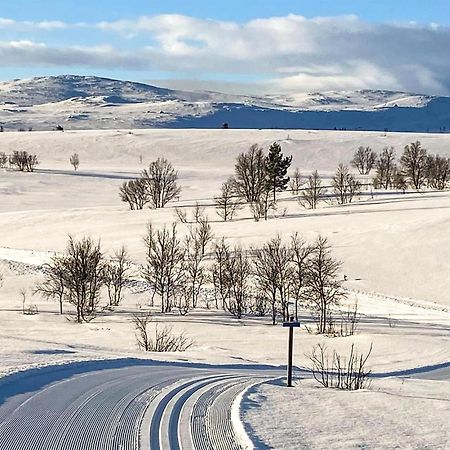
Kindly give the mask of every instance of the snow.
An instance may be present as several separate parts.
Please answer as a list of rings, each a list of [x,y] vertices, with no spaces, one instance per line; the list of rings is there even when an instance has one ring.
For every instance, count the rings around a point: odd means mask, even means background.
[[[260,385],[249,394],[244,405],[244,418],[249,424],[249,430],[265,444],[278,450],[294,450],[307,448],[318,449],[340,449],[344,450],[357,449],[447,449],[450,443],[450,430],[448,426],[450,415],[448,382],[436,382],[408,379],[389,379],[375,381],[370,389],[351,392],[320,388],[313,380],[298,381],[293,388],[289,389],[280,386],[280,382]]]
[[[249,113],[256,120],[264,113],[263,128],[278,127],[286,128],[284,113],[318,112],[335,113],[349,111],[366,113],[389,109],[412,110],[426,108],[436,97],[400,92],[372,90],[255,96],[233,95],[207,91],[197,92],[176,91],[143,84],[97,77],[88,77],[69,75],[55,77],[40,77],[31,79],[0,82],[0,122],[8,130],[26,129],[45,130],[54,129],[58,123],[68,129],[111,129],[118,128],[179,127],[193,119],[200,119],[198,127],[217,128],[225,121],[232,122],[232,126],[250,128],[245,123]],[[427,121],[412,125],[414,130],[440,126],[440,119],[431,118]],[[351,124],[338,126],[347,129],[361,129],[361,124],[357,120],[364,120],[366,130],[371,122],[361,116]],[[317,128],[333,129],[329,118],[325,113]],[[296,115],[296,126],[304,127],[304,115]],[[391,116],[391,129],[408,129],[403,122],[399,125],[394,124]],[[378,126],[374,129],[384,129]]]
[[[357,300],[362,317],[357,335],[345,338],[324,338],[308,333],[303,325],[310,323],[309,313],[301,311],[302,328],[296,333],[294,364],[305,367],[309,362],[305,355],[317,342],[325,342],[329,348],[345,352],[353,341],[361,352],[374,345],[370,366],[375,373],[395,374],[450,362],[450,290],[446,274],[450,273],[450,192],[371,195],[369,190],[354,204],[343,207],[323,205],[315,211],[304,210],[288,193],[282,196],[275,217],[255,224],[247,210],[240,211],[237,220],[226,224],[219,221],[211,204],[223,181],[232,173],[235,156],[256,142],[265,147],[278,140],[305,176],[316,168],[328,179],[340,162],[348,163],[357,146],[369,145],[377,151],[392,144],[400,155],[403,145],[419,139],[430,152],[450,156],[450,135],[351,132],[326,132],[263,130],[112,130],[97,131],[0,133],[0,150],[9,153],[17,149],[39,154],[39,171],[29,174],[0,169],[0,270],[4,275],[4,285],[0,289],[0,373],[8,373],[29,367],[75,361],[134,357],[222,364],[285,364],[286,329],[269,325],[269,319],[250,317],[237,321],[224,312],[202,308],[185,316],[155,314],[155,319],[173,326],[175,331],[183,331],[196,342],[187,352],[167,355],[143,354],[136,347],[131,315],[147,306],[148,295],[135,289],[126,290],[124,304],[112,311],[103,311],[89,324],[77,325],[58,314],[58,305],[32,294],[31,289],[40,278],[39,266],[65,247],[68,235],[98,237],[108,255],[124,243],[136,264],[144,261],[145,251],[142,238],[149,220],[158,225],[175,221],[174,203],[163,210],[129,211],[117,196],[120,183],[138,175],[147,163],[163,155],[178,169],[183,190],[179,205],[188,208],[200,200],[211,220],[215,237],[226,236],[231,241],[257,245],[279,232],[285,238],[295,231],[312,241],[319,233],[328,237],[342,263],[349,304]],[[301,381],[294,390],[285,390],[275,384],[260,386],[249,398],[260,407],[248,410],[245,416],[260,438],[277,448],[300,448],[299,437],[313,448],[324,448],[333,436],[343,437],[335,448],[395,448],[427,448],[445,448],[448,381],[376,379],[369,390],[354,394],[318,389],[308,381]],[[37,305],[40,314],[32,316],[22,315],[21,289],[26,289],[26,306]],[[80,155],[80,169],[74,173],[69,164],[69,156],[76,152]],[[286,421],[272,419],[286,414],[289,403],[298,414],[290,414]],[[380,433],[369,432],[376,423]],[[327,414],[322,418],[321,405]]]

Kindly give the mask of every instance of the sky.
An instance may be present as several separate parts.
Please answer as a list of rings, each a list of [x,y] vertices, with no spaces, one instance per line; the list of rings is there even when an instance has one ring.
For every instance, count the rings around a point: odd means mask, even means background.
[[[95,75],[137,81],[144,81],[163,86],[187,89],[209,89],[243,94],[266,93],[290,94],[331,90],[384,89],[450,96],[450,0],[286,0],[230,0],[223,2],[212,0],[63,0],[15,0],[2,2],[0,10],[0,80],[62,74]]]

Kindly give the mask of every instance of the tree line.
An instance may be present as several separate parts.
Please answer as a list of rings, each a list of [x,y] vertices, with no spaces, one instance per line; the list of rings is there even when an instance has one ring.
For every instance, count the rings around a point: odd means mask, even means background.
[[[429,154],[427,150],[422,145],[420,141],[417,141],[405,146],[398,163],[394,147],[386,147],[378,154],[369,147],[360,147],[355,153],[351,162],[352,166],[358,170],[360,174],[367,175],[373,170],[375,170],[375,175],[373,182],[375,188],[388,189],[393,188],[405,191],[408,188],[419,190],[425,188],[440,190],[446,189],[449,185],[450,179],[450,158]]]
[[[70,236],[65,252],[52,258],[51,262],[44,266],[44,279],[35,286],[35,291],[46,297],[58,300],[62,315],[65,301],[76,307],[75,320],[79,323],[92,320],[98,310],[102,292],[106,291],[110,306],[118,306],[123,298],[123,291],[132,276],[139,277],[146,281],[149,294],[149,305],[154,307],[157,298],[162,314],[175,310],[184,315],[202,304],[209,308],[223,309],[236,318],[241,318],[246,314],[271,317],[272,324],[276,325],[278,317],[288,321],[292,316],[298,319],[299,307],[310,309],[317,325],[317,332],[332,334],[335,330],[336,309],[344,295],[340,275],[341,263],[334,258],[328,241],[320,236],[312,243],[307,243],[297,234],[293,234],[286,243],[280,236],[273,237],[259,247],[232,245],[223,238],[215,240],[206,217],[198,223],[189,226],[187,233],[181,233],[176,223],[157,228],[150,222],[144,240],[147,255],[144,265],[134,268],[124,248],[117,250],[112,258],[106,258],[99,243],[88,237],[77,241]]]
[[[248,151],[240,153],[235,161],[234,174],[222,183],[219,194],[213,198],[218,216],[224,221],[231,221],[244,206],[248,206],[255,221],[267,220],[270,211],[276,209],[278,192],[290,191],[304,208],[316,209],[323,199],[330,203],[344,204],[351,203],[361,192],[363,185],[361,180],[351,173],[347,165],[340,163],[327,187],[318,171],[314,170],[310,175],[303,177],[299,168],[295,168],[289,177],[288,172],[292,162],[292,156],[284,156],[280,144],[274,141],[266,154],[261,146],[253,144]],[[369,147],[359,147],[350,162],[351,166],[357,169],[360,176],[369,176],[374,170],[375,176],[364,185],[372,184],[375,189],[397,189],[405,192],[408,188],[417,189],[425,188],[443,190],[449,186],[450,178],[450,159],[437,155],[430,155],[420,142],[415,142],[406,146],[398,162],[393,147],[386,147],[378,154]],[[134,210],[142,209],[147,206],[151,208],[163,208],[169,201],[179,198],[181,191],[178,181],[178,173],[166,158],[157,158],[137,179],[124,182],[120,189],[120,198]],[[180,218],[179,207],[177,213]]]
[[[11,155],[7,155],[3,152],[0,152],[0,168],[4,168],[8,163],[10,168],[13,168],[19,171],[24,172],[34,172],[35,169],[39,162],[36,154],[30,154],[26,151],[14,151]]]

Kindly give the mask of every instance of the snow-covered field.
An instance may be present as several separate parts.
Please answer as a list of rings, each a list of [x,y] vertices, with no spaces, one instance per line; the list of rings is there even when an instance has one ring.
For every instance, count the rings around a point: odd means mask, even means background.
[[[378,151],[387,146],[394,146],[399,156],[404,145],[418,139],[432,153],[450,156],[450,136],[355,132],[199,130],[152,130],[124,131],[100,131],[9,133],[0,134],[0,151],[26,150],[39,155],[39,171],[29,174],[0,170],[0,269],[5,278],[0,293],[0,371],[8,372],[29,366],[83,359],[131,356],[154,357],[137,351],[130,315],[148,302],[148,294],[128,291],[124,303],[113,312],[104,311],[89,324],[77,325],[58,315],[58,305],[32,295],[31,290],[40,275],[34,268],[65,247],[67,235],[100,237],[105,251],[110,253],[124,243],[136,264],[144,261],[145,250],[142,238],[149,220],[158,225],[175,221],[173,205],[161,211],[128,211],[117,195],[121,182],[135,177],[147,163],[163,155],[178,169],[183,190],[179,204],[188,208],[197,201],[204,204],[216,237],[224,237],[247,245],[260,243],[279,232],[285,238],[295,231],[312,241],[319,233],[329,238],[337,257],[342,260],[350,304],[357,299],[363,316],[356,336],[343,338],[320,338],[302,329],[297,333],[294,363],[302,367],[308,364],[306,354],[316,342],[325,340],[328,347],[345,351],[353,341],[361,351],[374,344],[370,365],[374,373],[389,373],[450,362],[450,290],[448,279],[450,272],[450,192],[371,195],[369,190],[354,204],[342,207],[323,205],[315,211],[305,210],[288,194],[283,197],[274,218],[256,223],[244,209],[232,223],[220,222],[210,202],[224,180],[232,174],[235,157],[255,142],[267,147],[274,140],[281,142],[285,154],[293,154],[293,163],[306,175],[315,169],[329,178],[339,163],[348,163],[358,146],[367,145]],[[276,448],[330,448],[327,441],[345,427],[349,444],[332,448],[446,448],[450,441],[445,425],[450,419],[448,403],[449,381],[375,380],[369,390],[357,393],[343,393],[319,389],[304,380],[295,389],[284,391],[276,384],[257,387],[248,398],[261,406],[246,410],[245,417],[261,440]],[[246,318],[239,322],[220,311],[201,309],[181,318],[176,313],[156,318],[172,324],[176,330],[184,330],[196,343],[188,352],[156,357],[213,363],[264,363],[277,365],[285,363],[286,329],[269,325],[269,319]],[[26,305],[38,305],[39,315],[23,316],[21,289],[26,289]],[[69,165],[69,155],[78,152],[82,164],[75,174]],[[287,415],[289,404],[294,412],[284,420],[273,421],[273,414]],[[301,319],[309,320],[307,311]]]

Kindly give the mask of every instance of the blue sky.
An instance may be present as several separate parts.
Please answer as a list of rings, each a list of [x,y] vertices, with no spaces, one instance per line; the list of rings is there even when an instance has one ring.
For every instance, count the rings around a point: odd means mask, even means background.
[[[204,18],[244,21],[260,17],[282,16],[291,13],[302,15],[307,17],[355,14],[367,21],[406,21],[433,22],[450,25],[450,5],[448,0],[432,0],[428,1],[418,0],[229,0],[222,2],[215,0],[99,0],[95,1],[77,0],[11,0],[4,3],[1,8],[1,16],[22,20],[48,20],[87,21],[115,20],[125,18],[131,18],[141,15],[168,14],[181,14]]]
[[[211,88],[233,92],[294,92],[378,88],[445,94],[450,93],[450,64],[448,54],[450,47],[450,0],[314,0],[230,0],[223,2],[212,0],[63,0],[14,0],[3,3],[0,12],[0,80],[67,73],[89,74],[141,81],[150,80],[157,84],[185,88]]]

